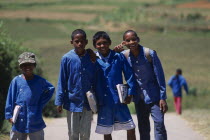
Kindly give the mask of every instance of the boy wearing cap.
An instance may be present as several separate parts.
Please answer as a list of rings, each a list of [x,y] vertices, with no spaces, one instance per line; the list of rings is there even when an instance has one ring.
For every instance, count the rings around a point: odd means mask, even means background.
[[[13,140],[26,140],[28,135],[30,139],[31,140],[44,140],[44,132],[43,130],[46,126],[43,120],[42,115],[42,110],[43,108],[50,99],[52,97],[54,90],[55,89],[53,85],[43,78],[37,75],[33,74],[33,70],[35,69],[36,65],[35,54],[34,54],[30,52],[25,52],[20,55],[18,60],[20,69],[21,69],[22,73],[22,74],[15,77],[12,81],[9,88],[7,98],[5,109],[5,117],[11,124],[12,122],[12,129],[10,133],[10,139]],[[14,113],[13,113],[16,106],[20,106],[20,108],[16,122],[14,123],[12,118],[13,118]]]

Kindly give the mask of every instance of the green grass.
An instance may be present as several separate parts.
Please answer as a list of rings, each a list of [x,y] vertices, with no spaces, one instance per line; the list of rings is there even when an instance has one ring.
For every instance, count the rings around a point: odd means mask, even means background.
[[[9,140],[9,132],[11,129],[11,125],[6,119],[3,124],[3,127],[0,131],[0,140]]]
[[[135,114],[136,113],[135,108],[135,106],[133,102],[129,103],[131,104],[128,104],[129,109],[131,114]]]
[[[54,26],[53,24],[49,24],[48,22],[36,21],[27,22],[24,20],[4,20],[5,26],[10,33],[11,37],[17,40],[33,40],[42,39],[44,38],[45,40],[50,39],[58,38],[63,38],[67,35],[61,31]],[[42,45],[40,44],[36,44],[37,48],[39,46],[37,45]]]
[[[210,46],[209,48],[210,40],[209,41],[210,33],[194,32],[178,32],[174,31],[160,32],[155,32],[151,31],[149,32],[138,32],[140,36],[141,40],[141,44],[145,46],[153,49],[157,51],[160,58],[165,71],[166,80],[175,73],[175,69],[179,67],[183,69],[184,75],[188,81],[190,86],[195,87],[199,90],[205,89],[210,90],[209,83],[210,75],[209,71],[210,67],[210,63],[207,58],[210,54]],[[22,20],[5,20],[5,25],[8,31],[12,37],[16,40],[21,40],[26,47],[31,48],[39,52],[38,56],[42,57],[44,61],[45,66],[43,66],[46,72],[51,81],[53,78],[53,83],[56,83],[57,75],[58,72],[60,59],[62,55],[72,48],[69,43],[69,36],[72,31],[77,28],[81,28],[86,29],[88,35],[89,43],[87,47],[93,48],[91,44],[91,39],[96,30],[88,30],[85,28],[89,25],[81,24],[75,25],[71,22],[67,23],[50,22],[38,21],[26,22]],[[122,41],[122,32],[108,32],[111,36],[113,43],[112,47],[118,44]],[[142,28],[136,28],[135,30],[139,31]]]

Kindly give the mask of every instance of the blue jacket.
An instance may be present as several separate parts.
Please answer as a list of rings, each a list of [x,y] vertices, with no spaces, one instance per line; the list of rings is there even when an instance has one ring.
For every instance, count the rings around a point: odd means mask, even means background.
[[[49,101],[53,94],[55,87],[46,80],[40,77],[41,76],[34,75],[34,78],[31,80],[26,80],[22,78],[22,74],[14,78],[11,83],[8,92],[5,110],[5,118],[8,119],[12,118],[13,114],[14,107],[17,105],[21,106],[20,112],[17,119],[16,123],[12,126],[12,131],[17,131],[23,133],[32,133],[41,130],[46,127],[42,117],[42,110],[46,103]]]
[[[152,62],[149,62],[146,57],[145,55],[143,46],[139,45],[140,50],[140,54],[136,57],[134,57],[134,55],[130,53],[128,59],[127,59],[135,74],[135,78],[137,83],[137,90],[138,94],[134,97],[134,102],[137,103],[142,98],[143,98],[146,104],[154,103],[159,101],[161,99],[165,100],[167,98],[166,95],[166,87],[164,73],[161,63],[155,51],[151,50],[150,51],[150,55],[152,59]]]
[[[117,53],[113,52],[115,51],[110,50],[110,55],[107,63],[102,59],[97,59],[96,66],[96,74],[95,79],[96,77],[95,83],[96,97],[99,105],[108,105],[113,106],[111,105],[120,103],[118,94],[116,86],[117,84],[121,84],[123,83],[122,72],[124,73],[125,79],[126,80],[129,87],[128,92],[129,95],[135,95],[136,93],[136,86],[134,76],[131,68],[126,60],[125,56],[121,54]]]
[[[63,106],[63,108],[69,111],[74,112],[82,112],[83,108],[84,107],[85,107],[89,110],[91,109],[90,108],[88,104],[86,96],[86,92],[90,90],[93,83],[94,74],[95,68],[95,64],[91,62],[90,57],[87,52],[84,56],[80,57],[76,54],[74,50],[71,50],[62,57],[60,68],[60,72],[58,82],[56,96],[55,101],[55,105],[59,106]]]
[[[168,84],[172,89],[173,95],[176,97],[181,97],[182,95],[182,86],[183,86],[187,94],[188,94],[188,87],[187,83],[185,79],[182,75],[178,75],[178,76],[175,75],[173,76],[169,79]]]

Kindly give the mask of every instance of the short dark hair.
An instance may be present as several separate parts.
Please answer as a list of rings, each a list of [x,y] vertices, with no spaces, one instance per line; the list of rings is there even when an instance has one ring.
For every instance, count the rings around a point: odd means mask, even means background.
[[[182,69],[178,68],[176,71],[177,73],[182,75]]]
[[[93,37],[93,45],[95,48],[96,42],[96,41],[100,39],[100,38],[104,38],[105,39],[111,44],[111,40],[109,36],[106,32],[102,31],[98,31],[98,33],[97,31]]]
[[[84,30],[80,29],[77,29],[73,31],[71,35],[71,37],[72,41],[77,34],[82,34],[86,40],[86,34]]]
[[[123,36],[123,40],[125,40],[125,36],[126,34],[131,32],[137,37],[138,37],[137,33],[133,30],[128,30],[124,32]]]

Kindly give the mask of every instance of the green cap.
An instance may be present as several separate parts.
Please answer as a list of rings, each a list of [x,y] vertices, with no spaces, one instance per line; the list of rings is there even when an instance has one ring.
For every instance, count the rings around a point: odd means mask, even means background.
[[[26,63],[36,63],[35,56],[35,54],[30,52],[25,52],[21,54],[18,59],[19,65]]]

